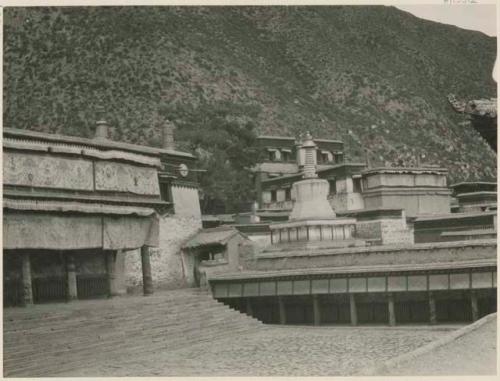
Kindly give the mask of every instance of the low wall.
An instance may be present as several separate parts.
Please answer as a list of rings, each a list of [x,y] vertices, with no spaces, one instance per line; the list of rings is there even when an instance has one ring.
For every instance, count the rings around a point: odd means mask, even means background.
[[[287,250],[259,253],[254,261],[247,261],[246,268],[250,270],[277,270],[347,266],[393,265],[398,264],[418,264],[475,260],[496,258],[496,240],[479,240],[475,241],[469,241],[446,243],[374,246],[370,247],[337,249],[320,248],[316,249],[311,247],[305,250]]]
[[[415,243],[428,242],[440,242],[448,239],[442,237],[443,233],[458,232],[466,232],[472,230],[496,230],[496,212],[482,212],[478,213],[457,213],[434,217],[424,217],[418,218],[414,221],[415,235]]]
[[[445,190],[439,191],[430,191],[415,189],[383,189],[367,190],[363,192],[365,208],[369,209],[393,207],[404,209],[406,213],[409,217],[427,214],[442,214],[450,212],[449,191]]]

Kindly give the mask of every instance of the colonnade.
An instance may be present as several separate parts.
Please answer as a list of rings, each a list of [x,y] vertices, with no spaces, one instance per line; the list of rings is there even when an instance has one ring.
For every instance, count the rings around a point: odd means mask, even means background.
[[[309,309],[308,316],[312,317],[309,322],[315,325],[320,325],[325,323],[322,315],[326,312],[326,305],[331,306],[331,304],[322,304],[321,299],[321,295],[313,294],[306,298],[301,299],[302,304],[306,310]],[[386,304],[386,323],[390,326],[395,326],[400,323],[396,306],[398,300],[396,294],[391,292],[379,296],[381,301]],[[292,319],[287,310],[287,303],[298,303],[294,299],[281,296],[278,296],[269,301],[276,307],[278,317],[274,323],[285,324],[290,324]],[[235,303],[229,299],[223,300],[228,304],[254,317],[259,318],[259,309],[262,305],[262,300],[258,303],[259,298],[245,297],[243,303]],[[438,317],[436,297],[435,292],[426,292],[426,306],[424,310],[427,315],[426,322],[430,324],[438,324]],[[349,293],[347,297],[348,303],[349,324],[353,326],[359,325],[360,316],[358,300],[361,294]],[[466,293],[470,307],[470,315],[473,322],[481,318],[477,290],[468,290]],[[406,302],[413,303],[411,299]],[[442,296],[440,300],[446,300]]]
[[[34,301],[32,282],[31,253],[22,253],[22,276],[23,304],[26,306],[32,305]],[[66,293],[68,302],[69,301],[78,299],[77,275],[74,255],[69,251],[65,253],[66,263],[66,282],[67,286]],[[149,295],[153,293],[153,284],[150,257],[150,248],[147,246],[142,246],[140,252],[141,258],[143,285],[143,295]],[[116,283],[117,275],[115,271],[115,266],[116,252],[110,251],[103,252],[106,257],[106,266],[108,278],[109,296],[115,296],[119,294]]]

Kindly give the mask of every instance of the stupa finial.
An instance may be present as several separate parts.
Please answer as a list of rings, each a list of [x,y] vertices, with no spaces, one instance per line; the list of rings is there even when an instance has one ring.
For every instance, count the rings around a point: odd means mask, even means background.
[[[305,158],[304,173],[303,177],[306,179],[313,178],[317,178],[316,167],[316,146],[309,131],[307,131],[303,142],[302,147],[305,151]]]

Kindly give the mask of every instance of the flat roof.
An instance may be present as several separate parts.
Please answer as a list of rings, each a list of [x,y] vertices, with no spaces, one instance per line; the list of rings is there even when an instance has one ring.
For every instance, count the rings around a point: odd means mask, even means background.
[[[454,196],[457,198],[461,198],[475,196],[495,196],[496,198],[497,192],[493,191],[478,191],[476,192],[461,193]]]
[[[295,137],[278,136],[264,135],[260,135],[256,138],[259,139],[274,139],[287,140],[291,140],[295,141],[296,140]]]
[[[416,173],[414,172],[421,173],[438,173],[443,174],[448,172],[447,168],[437,167],[377,167],[375,168],[370,168],[363,171],[363,174],[382,173]]]
[[[362,167],[367,165],[364,163],[341,163],[339,164],[335,164],[329,165],[325,168],[317,169],[316,172],[318,174],[336,169],[350,167]],[[279,182],[278,180],[282,180],[291,179],[298,176],[302,176],[303,172],[295,172],[297,173],[283,175],[281,176],[275,177],[268,179],[262,181],[262,183],[266,183]]]
[[[313,138],[314,143],[315,142],[332,143],[338,143],[343,144],[343,141],[332,139],[317,139]]]
[[[7,137],[23,139],[37,139],[45,141],[54,142],[73,144],[78,144],[101,148],[112,149],[116,149],[138,153],[153,155],[157,156],[163,154],[175,156],[179,156],[189,158],[195,158],[195,156],[189,153],[173,150],[127,143],[110,140],[101,140],[65,135],[44,133],[35,131],[11,128],[3,127],[3,136]]]
[[[276,270],[247,271],[235,273],[229,273],[214,275],[210,277],[209,281],[240,280],[262,279],[289,276],[302,276],[319,275],[342,274],[388,272],[438,270],[455,269],[466,269],[496,266],[497,262],[496,259],[486,259],[467,261],[415,264],[399,264],[383,265],[361,266],[347,266],[316,268],[306,268],[287,270]]]
[[[425,221],[438,220],[455,219],[459,219],[473,217],[489,216],[493,216],[498,213],[495,211],[486,211],[482,212],[474,212],[452,213],[447,214],[429,215],[424,215],[418,216],[413,220],[416,222]]]
[[[465,181],[467,182],[461,182],[450,185],[451,188],[467,185],[497,185],[497,182],[479,181],[469,182]]]
[[[277,139],[284,140],[291,140],[295,141],[296,139],[295,137],[283,136],[262,135],[261,135],[260,135],[256,138],[261,139],[270,139],[270,140],[274,139],[279,140]],[[343,144],[343,141],[332,139],[327,139],[313,138],[314,143],[315,142],[328,143],[338,143]]]

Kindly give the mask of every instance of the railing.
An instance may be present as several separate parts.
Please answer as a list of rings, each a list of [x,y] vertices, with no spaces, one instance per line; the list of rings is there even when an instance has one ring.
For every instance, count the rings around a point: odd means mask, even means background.
[[[77,281],[78,299],[87,299],[99,297],[107,297],[110,295],[108,274],[92,274],[90,275],[77,275]]]
[[[3,284],[3,299],[4,307],[19,306],[23,304],[23,285],[21,279],[7,279],[9,280],[4,279]]]
[[[67,292],[66,281],[65,277],[61,276],[59,277],[45,277],[35,278],[32,280],[33,294],[33,298],[35,303],[40,303],[58,301],[62,301],[66,300],[67,296]]]
[[[284,201],[276,201],[265,203],[263,203],[263,208],[266,209],[285,210],[292,209],[294,205],[295,201],[293,200],[286,200]]]

